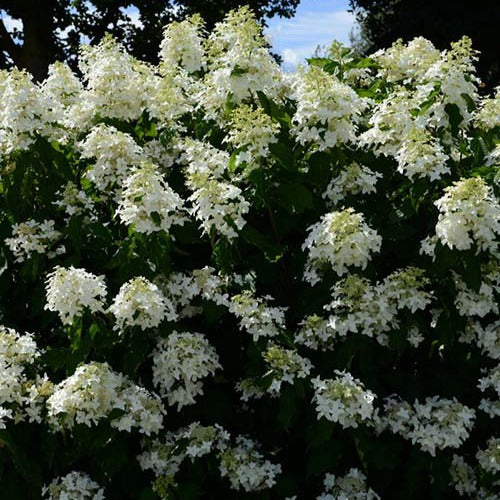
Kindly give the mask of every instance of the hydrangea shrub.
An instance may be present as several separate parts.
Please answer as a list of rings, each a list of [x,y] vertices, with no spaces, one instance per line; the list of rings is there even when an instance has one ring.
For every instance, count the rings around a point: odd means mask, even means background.
[[[500,485],[500,406],[499,233],[500,95],[481,98],[474,70],[475,53],[466,37],[442,52],[421,37],[361,59],[337,43],[294,73],[284,73],[268,51],[268,44],[250,10],[246,8],[231,12],[209,35],[198,16],[166,27],[157,67],[132,58],[112,37],[81,49],[79,78],[63,63],[54,64],[46,81],[37,85],[22,70],[0,71],[0,484],[3,499],[180,499],[213,498],[304,499],[497,498]]]

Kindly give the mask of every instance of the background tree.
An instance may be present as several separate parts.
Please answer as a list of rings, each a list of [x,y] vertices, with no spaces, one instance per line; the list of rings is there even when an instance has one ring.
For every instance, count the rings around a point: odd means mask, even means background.
[[[74,67],[79,45],[82,40],[96,43],[107,31],[119,38],[133,55],[147,61],[156,62],[159,43],[161,39],[163,26],[174,20],[179,20],[191,14],[200,13],[210,28],[224,17],[225,13],[244,4],[249,5],[260,19],[277,15],[291,18],[300,0],[133,0],[94,0],[90,1],[76,0],[0,0],[0,8],[11,17],[22,22],[22,29],[6,26],[4,19],[0,19],[0,69],[15,66],[29,70],[39,81],[46,76],[49,64],[57,60],[65,60]],[[126,9],[131,7],[137,9],[139,15],[135,18],[127,14]]]
[[[432,2],[423,2],[419,0],[349,0],[361,28],[354,42],[364,54],[390,45],[400,37],[406,42],[417,36],[422,36],[429,39],[440,49],[448,48],[450,42],[455,41],[465,34],[471,37],[475,49],[481,52],[478,67],[478,74],[489,89],[499,84],[500,76],[500,38],[497,33],[500,22],[500,12],[497,1],[489,0],[479,0],[472,2],[465,0],[436,0]]]

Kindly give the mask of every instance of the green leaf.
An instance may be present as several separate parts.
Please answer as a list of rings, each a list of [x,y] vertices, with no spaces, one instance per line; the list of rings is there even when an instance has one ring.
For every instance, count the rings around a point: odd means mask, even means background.
[[[458,136],[459,130],[459,126],[463,120],[463,118],[457,105],[448,103],[445,107],[445,111],[447,112],[450,122],[451,131],[454,136]]]
[[[276,243],[254,227],[248,224],[246,224],[240,233],[240,236],[248,243],[260,249],[264,254],[267,260],[271,262],[276,262],[283,256],[285,249],[284,247]]]
[[[291,149],[287,146],[283,144],[278,142],[279,143],[273,143],[269,145],[269,149],[272,155],[278,162],[281,165],[285,168],[290,170],[294,170],[296,168],[294,155]]]
[[[276,203],[287,211],[292,214],[297,213],[301,213],[311,207],[313,199],[311,191],[304,185],[299,183],[289,183],[280,185],[276,191]]]
[[[231,76],[241,76],[247,73],[248,73],[248,69],[243,68],[237,65],[235,65],[231,72]]]

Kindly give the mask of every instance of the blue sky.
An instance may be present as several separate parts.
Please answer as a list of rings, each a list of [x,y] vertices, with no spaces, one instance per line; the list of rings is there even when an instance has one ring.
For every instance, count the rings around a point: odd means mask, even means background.
[[[348,12],[348,0],[301,0],[294,17],[290,20],[276,17],[268,21],[267,34],[270,38],[274,51],[280,54],[283,59],[283,64],[286,69],[293,69],[299,63],[312,54],[318,45],[324,46],[329,44],[335,39],[347,44],[349,43],[349,35],[355,24],[354,15]],[[0,11],[0,15],[3,19],[8,29],[20,25],[19,21],[7,17],[4,12]],[[125,10],[132,19],[139,17],[133,8]]]
[[[268,21],[269,26],[266,32],[270,37],[274,50],[283,57],[284,66],[290,69],[294,67],[306,57],[310,56],[318,45],[324,46],[329,44],[335,39],[347,44],[349,43],[349,34],[355,26],[354,15],[348,12],[349,4],[348,0],[301,0],[293,19],[274,18]]]

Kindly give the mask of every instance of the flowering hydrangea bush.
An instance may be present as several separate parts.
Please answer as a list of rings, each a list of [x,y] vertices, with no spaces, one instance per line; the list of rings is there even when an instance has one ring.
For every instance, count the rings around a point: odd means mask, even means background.
[[[500,464],[498,427],[500,414],[499,234],[500,96],[481,96],[474,70],[476,55],[466,37],[442,52],[422,37],[361,58],[337,43],[293,73],[282,72],[249,8],[243,8],[228,14],[209,34],[198,15],[166,27],[156,66],[137,61],[112,37],[81,49],[79,78],[63,63],[54,64],[45,81],[37,85],[24,71],[0,71],[0,497],[10,499],[297,499],[498,499]]]

